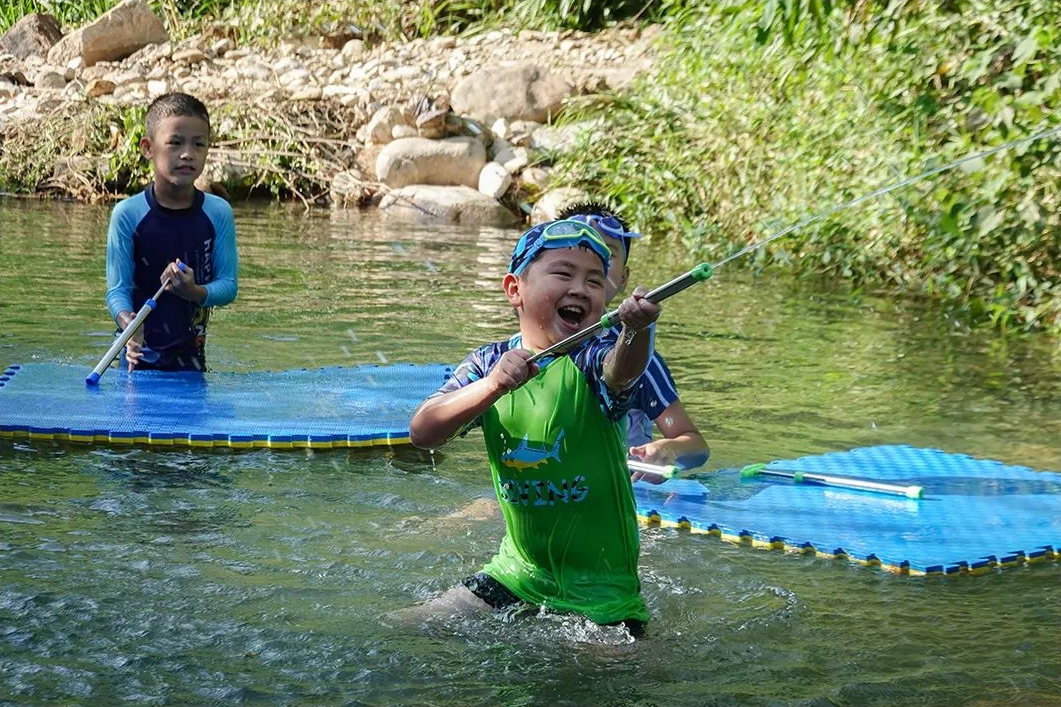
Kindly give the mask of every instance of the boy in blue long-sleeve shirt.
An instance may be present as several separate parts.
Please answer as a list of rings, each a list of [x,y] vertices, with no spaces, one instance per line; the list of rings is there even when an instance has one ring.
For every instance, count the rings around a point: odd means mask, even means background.
[[[153,295],[161,283],[168,283],[165,294],[125,349],[129,368],[206,371],[205,336],[211,307],[228,304],[237,296],[237,255],[233,214],[230,205],[219,197],[202,192],[193,185],[204,169],[210,143],[211,129],[207,109],[198,99],[184,93],[170,93],[153,100],[145,117],[145,134],[139,143],[143,155],[153,163],[153,182],[137,195],[119,203],[112,211],[108,233],[106,274],[108,286],[106,303],[119,328],[124,330],[147,299]]]

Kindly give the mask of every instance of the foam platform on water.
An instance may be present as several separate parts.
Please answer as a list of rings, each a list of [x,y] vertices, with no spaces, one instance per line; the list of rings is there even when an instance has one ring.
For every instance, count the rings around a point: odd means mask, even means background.
[[[800,483],[767,477],[741,478],[739,470],[730,469],[657,485],[634,482],[639,515],[647,522],[678,527],[761,548],[841,558],[907,575],[979,574],[1001,568],[1061,560],[1061,474],[931,449],[893,444],[771,462],[766,468],[874,479],[890,483],[922,486],[925,495],[920,499]]]
[[[8,367],[0,377],[0,436],[64,440],[97,444],[138,444],[197,447],[334,448],[405,444],[409,443],[408,421],[421,401],[440,387],[452,369],[442,364],[402,364],[291,370],[272,372],[209,373],[108,370],[96,386],[85,386],[88,367],[53,363],[34,363]]]

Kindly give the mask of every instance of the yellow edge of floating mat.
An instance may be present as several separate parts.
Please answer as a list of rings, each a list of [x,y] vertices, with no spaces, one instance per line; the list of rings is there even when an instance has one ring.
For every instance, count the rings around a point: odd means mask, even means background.
[[[407,445],[411,444],[409,436],[383,435],[372,439],[319,441],[311,440],[271,440],[267,439],[237,440],[218,438],[208,440],[192,439],[188,437],[161,437],[154,435],[135,435],[129,436],[100,434],[92,435],[57,432],[34,432],[15,430],[1,430],[0,438],[68,442],[79,444],[104,444],[132,446],[197,448],[266,449],[341,449]]]
[[[884,563],[876,557],[856,557],[843,552],[827,552],[819,550],[808,544],[791,544],[779,538],[765,539],[744,531],[734,532],[713,526],[706,529],[694,526],[687,520],[672,521],[664,519],[658,513],[638,514],[638,520],[644,526],[686,531],[691,535],[706,535],[730,544],[750,547],[761,550],[781,550],[788,554],[813,556],[819,559],[844,560],[866,567],[877,568],[892,574],[915,577],[981,576],[995,571],[1061,561],[1061,551],[1048,545],[1030,556],[1022,551],[1004,559],[988,558],[974,567],[969,567],[967,563],[957,563],[952,566],[931,569],[927,571],[911,567],[907,564]]]

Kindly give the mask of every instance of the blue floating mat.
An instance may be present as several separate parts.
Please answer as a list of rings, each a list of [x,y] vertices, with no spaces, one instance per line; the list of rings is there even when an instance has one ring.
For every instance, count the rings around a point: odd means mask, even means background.
[[[734,469],[654,485],[641,481],[634,483],[639,515],[647,522],[679,527],[758,547],[848,559],[860,563],[910,575],[981,574],[995,569],[1061,559],[1061,474],[941,451],[903,446],[880,446],[772,462],[764,468],[872,479],[903,486],[922,486],[923,497],[914,498],[758,476],[745,479]]]
[[[38,363],[9,367],[0,377],[0,436],[64,440],[89,443],[211,447],[324,448],[408,444],[408,423],[416,407],[442,384],[452,369],[442,364],[341,367],[290,370],[277,372],[209,373],[109,370],[96,386],[85,386],[86,367],[51,363]]]

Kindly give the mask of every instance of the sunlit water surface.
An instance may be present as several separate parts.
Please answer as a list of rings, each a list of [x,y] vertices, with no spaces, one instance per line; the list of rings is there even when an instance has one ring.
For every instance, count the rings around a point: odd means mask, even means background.
[[[474,433],[431,456],[405,447],[327,452],[121,449],[10,440],[0,441],[0,703],[7,705],[407,705],[1061,705],[1061,571],[1056,564],[951,579],[899,577],[843,562],[754,550],[669,530],[643,530],[642,579],[653,618],[646,641],[560,616],[495,616],[406,627],[386,615],[446,590],[492,555],[503,526],[487,500],[491,493],[481,441]],[[667,302],[658,337],[689,408],[712,445],[711,469],[876,444],[913,444],[1052,470],[1061,470],[1061,363],[1056,342],[972,333],[910,303],[754,278],[734,267]],[[498,286],[516,232],[489,228],[395,225],[369,214],[316,212],[238,205],[241,293],[235,305],[215,312],[207,355],[214,370],[249,371],[385,362],[456,362],[478,343],[507,336],[515,322]],[[112,334],[103,302],[107,207],[0,200],[0,362],[64,361],[92,368]],[[634,280],[655,286],[692,266],[660,245],[639,243],[634,249]]]

